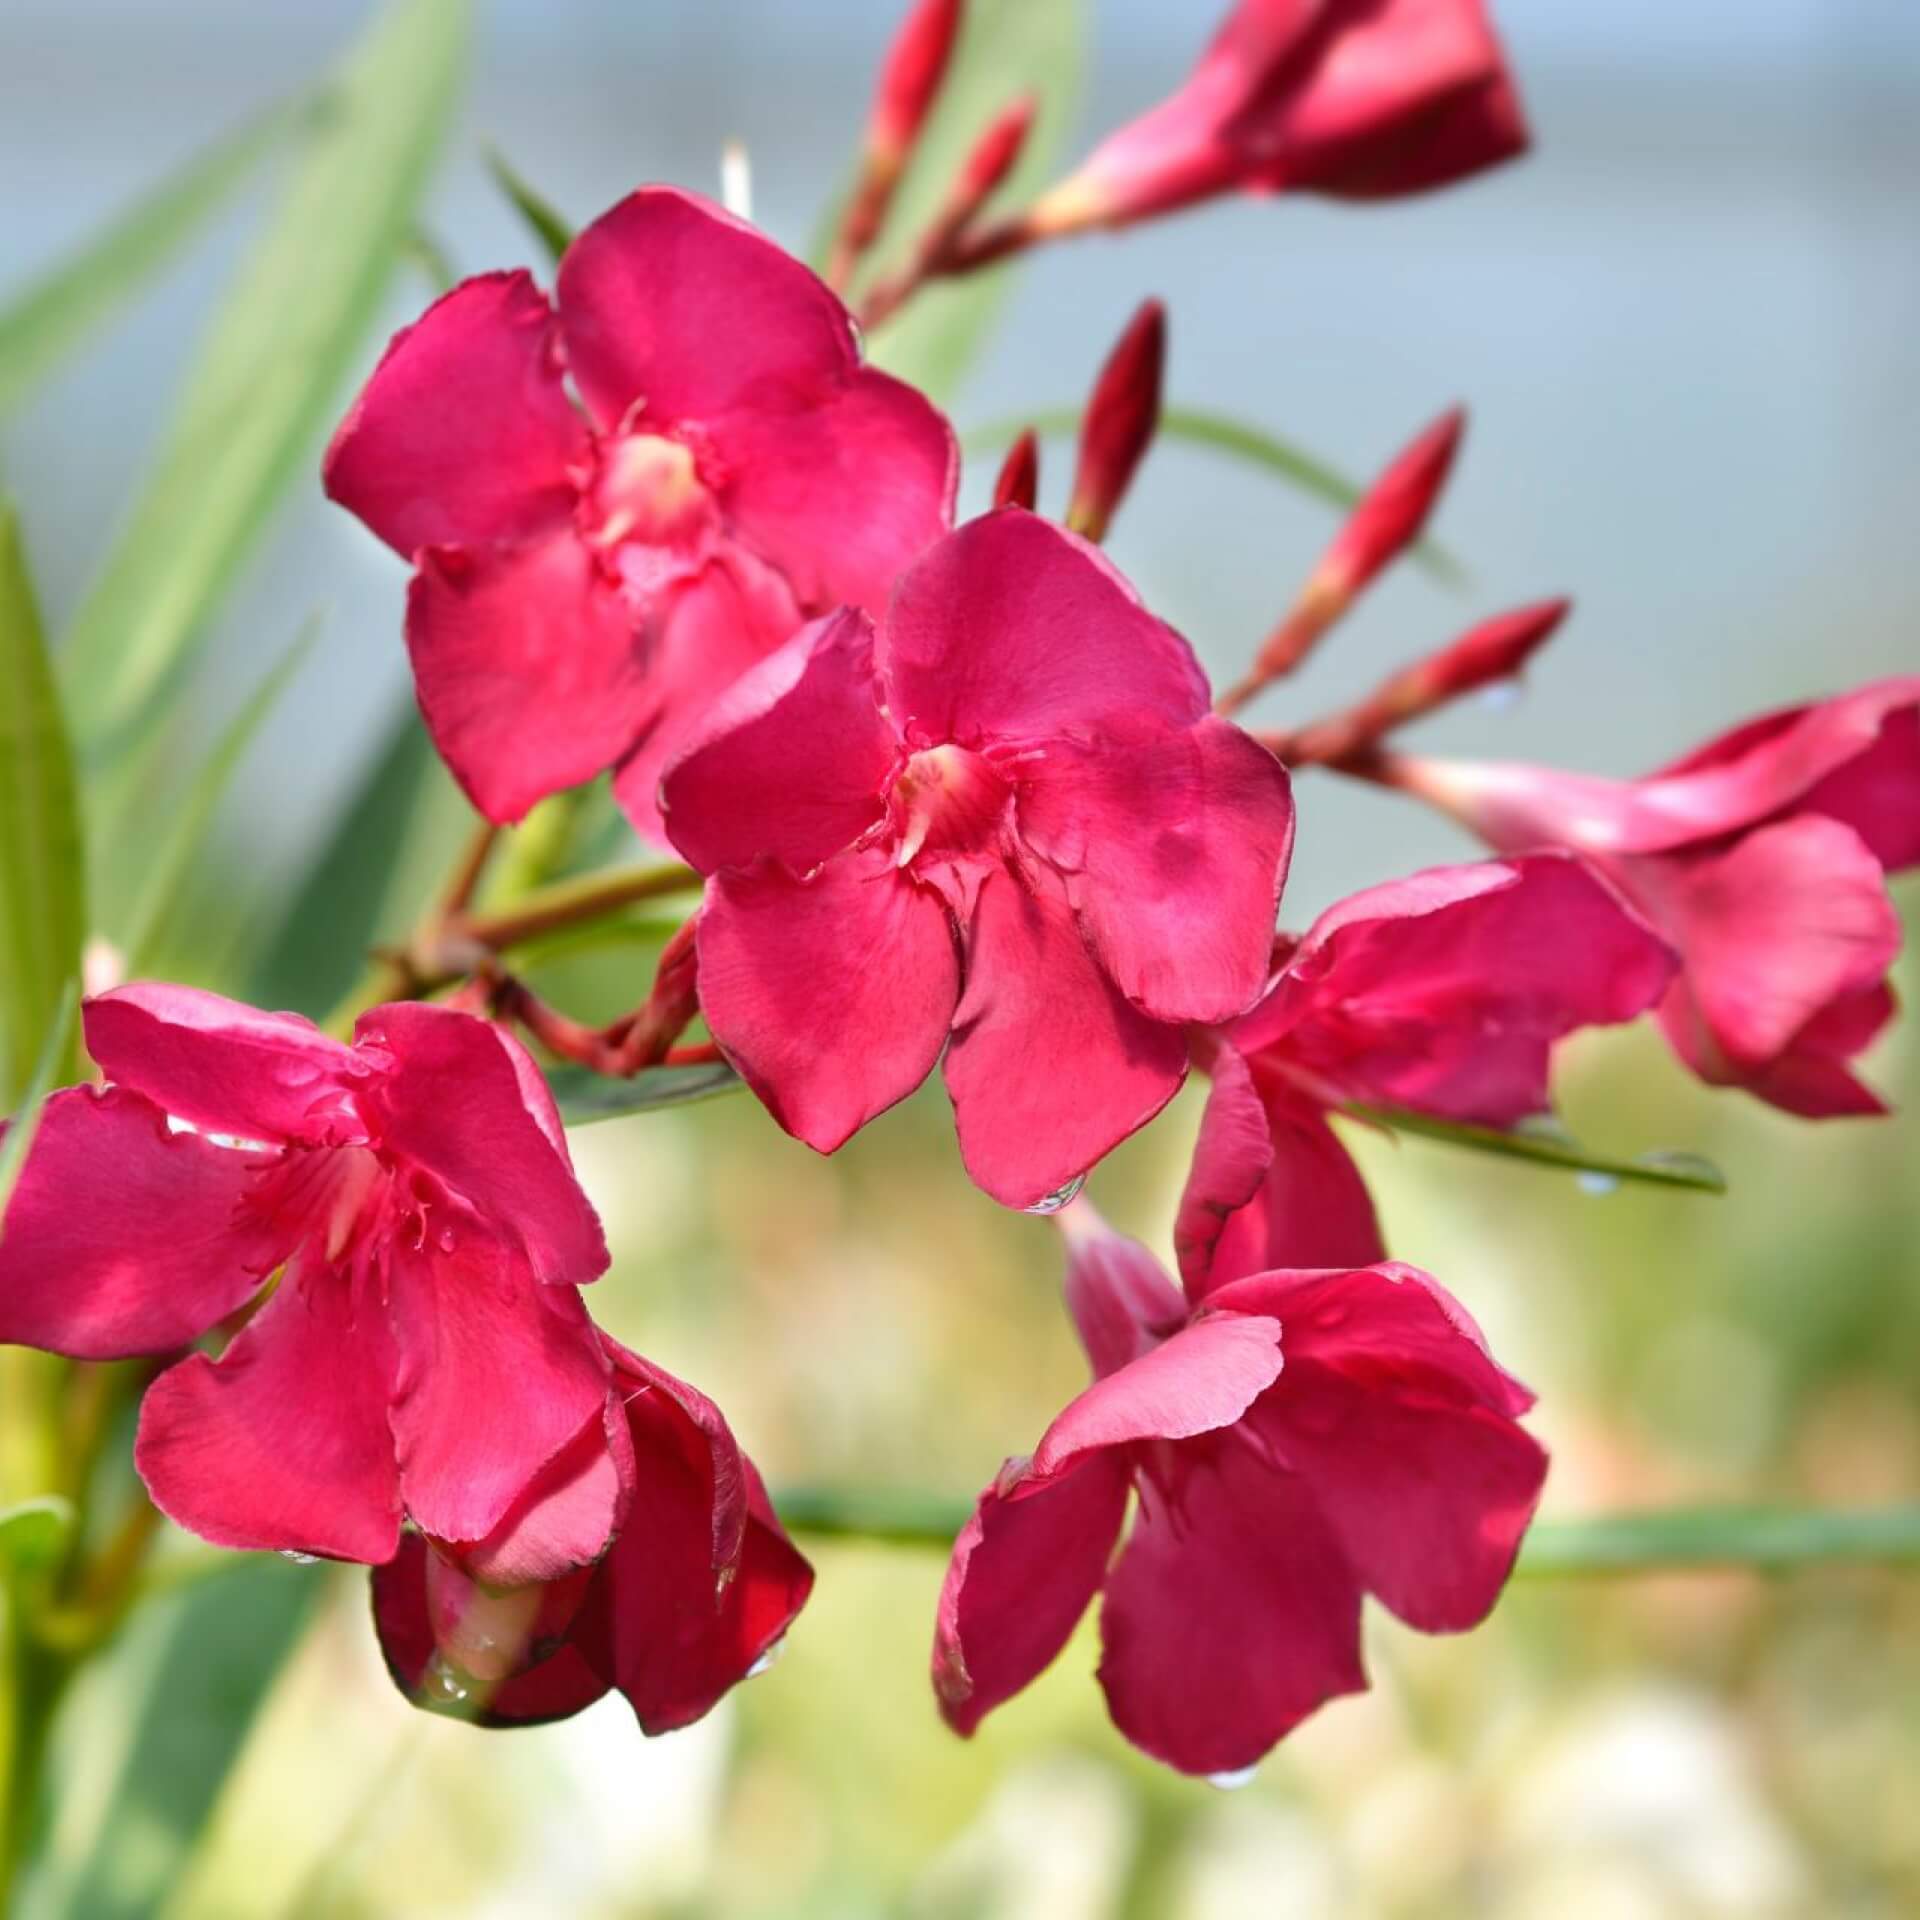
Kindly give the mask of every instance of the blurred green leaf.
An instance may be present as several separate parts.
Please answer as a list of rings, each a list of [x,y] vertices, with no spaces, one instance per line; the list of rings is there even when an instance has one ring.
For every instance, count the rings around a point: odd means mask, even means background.
[[[0,1105],[12,1105],[31,1074],[64,989],[78,973],[86,923],[82,837],[70,742],[54,679],[15,512],[9,503],[0,503]]]
[[[57,1495],[43,1495],[0,1510],[0,1577],[29,1578],[48,1572],[62,1557],[74,1531],[75,1511],[71,1502]]]
[[[221,799],[253,738],[312,649],[323,616],[313,613],[283,657],[265,676],[222,733],[185,792],[175,804],[162,842],[147,864],[147,880],[123,938],[127,974],[135,979],[150,971],[183,896],[188,877],[200,855]]]
[[[149,1600],[137,1611],[113,1653],[88,1673],[86,1694],[71,1699],[59,1752],[68,1763],[54,1782],[55,1815],[27,1912],[101,1920],[142,1920],[159,1911],[186,1867],[270,1686],[295,1645],[322,1584],[321,1570],[291,1566],[271,1556],[233,1556],[230,1571],[190,1589]]]
[[[262,1005],[297,1008],[320,1018],[348,992],[363,970],[367,950],[379,940],[405,935],[474,819],[472,812],[440,761],[410,699],[367,766],[342,813],[294,888],[256,973],[252,997]]]
[[[1086,38],[1082,0],[973,0],[939,99],[871,258],[875,276],[899,266],[942,201],[959,167],[989,122],[1022,93],[1034,94],[1040,108],[1020,162],[1003,191],[1017,205],[1045,182],[1078,101]],[[875,364],[917,386],[938,402],[947,401],[982,349],[1011,287],[1014,265],[989,269],[923,288],[900,313],[877,329],[869,346]]]
[[[1509,1131],[1441,1120],[1427,1114],[1380,1106],[1356,1104],[1345,1110],[1390,1132],[1410,1134],[1540,1166],[1580,1174],[1610,1184],[1630,1182],[1719,1194],[1726,1192],[1726,1177],[1710,1160],[1691,1153],[1655,1151],[1628,1160],[1596,1153],[1554,1129],[1538,1127]]]
[[[280,108],[200,151],[0,311],[0,417],[10,411],[55,364],[71,353],[177,255],[250,172],[264,153],[285,132],[290,110]]]
[[[76,697],[76,732],[86,752],[97,755],[137,725],[204,637],[210,616],[327,422],[340,386],[379,311],[383,289],[407,242],[434,156],[447,129],[468,32],[470,0],[399,0],[383,9],[321,96],[295,177],[209,334],[143,493],[77,614],[62,653],[63,682]]]
[[[653,1067],[626,1079],[614,1079],[570,1065],[548,1069],[547,1078],[564,1125],[577,1126],[662,1108],[689,1104],[740,1089],[745,1084],[728,1064],[717,1062],[708,1064]]]
[[[1201,445],[1262,468],[1331,506],[1348,509],[1360,499],[1363,488],[1322,457],[1276,434],[1223,415],[1196,409],[1169,407],[1161,413],[1159,433],[1166,438]],[[1045,437],[1077,437],[1083,417],[1079,409],[1063,408],[995,421],[965,433],[962,444],[969,452],[994,450],[1009,446],[1028,428]],[[1469,572],[1458,558],[1431,540],[1422,540],[1410,551],[1435,578],[1455,587],[1466,583]]]
[[[38,1129],[45,1100],[58,1081],[65,1079],[72,1052],[79,997],[78,980],[68,980],[44,1033],[41,1051],[29,1083],[10,1122],[0,1132],[0,1236],[4,1235],[5,1213],[17,1179]]]
[[[575,230],[550,201],[533,188],[498,149],[490,145],[485,150],[486,164],[494,180],[519,213],[555,266],[572,242]]]

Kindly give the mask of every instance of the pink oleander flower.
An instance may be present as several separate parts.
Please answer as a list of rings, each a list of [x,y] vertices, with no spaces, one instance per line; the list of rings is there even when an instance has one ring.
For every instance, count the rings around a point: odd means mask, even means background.
[[[85,1003],[86,1045],[110,1084],[60,1091],[47,1103],[0,1236],[0,1339],[93,1360],[172,1355],[243,1319],[218,1355],[194,1352],[158,1376],[143,1401],[134,1460],[158,1507],[215,1544],[381,1562],[396,1552],[403,1518],[450,1540],[480,1540],[498,1527],[537,1475],[582,1439],[602,1445],[611,1374],[576,1288],[608,1265],[599,1221],[574,1178],[554,1107],[529,1057],[501,1028],[449,1009],[403,1002],[364,1014],[348,1047],[294,1015],[266,1013],[191,988],[135,984]],[[600,1497],[573,1501],[568,1524],[501,1562],[521,1578],[558,1572],[598,1554],[614,1520],[611,1476],[599,1475]]]
[[[1223,1279],[1262,1267],[1366,1266],[1386,1258],[1368,1189],[1327,1116],[1345,1103],[1401,1108],[1447,1120],[1503,1129],[1549,1109],[1548,1070],[1552,1044],[1579,1028],[1629,1021],[1657,1003],[1675,972],[1674,954],[1593,873],[1572,857],[1551,854],[1438,869],[1364,891],[1331,908],[1282,957],[1271,990],[1255,1009],[1207,1039],[1201,1051],[1213,1082],[1174,1236],[1185,1286],[1199,1300]]]
[[[1146,1753],[1191,1774],[1245,1770],[1324,1701],[1367,1685],[1360,1650],[1361,1595],[1370,1592],[1406,1623],[1429,1632],[1464,1631],[1486,1616],[1502,1589],[1545,1477],[1546,1454],[1517,1423],[1533,1396],[1494,1363],[1468,1314],[1428,1275],[1402,1265],[1238,1275],[1199,1302],[1182,1296],[1146,1249],[1108,1230],[1079,1203],[1068,1212],[1068,1302],[1096,1380],[1051,1423],[1030,1458],[1009,1460],[956,1542],[939,1606],[932,1672],[943,1715],[963,1735],[1051,1664],[1096,1593],[1102,1596],[1100,1679],[1115,1726]]]
[[[1308,191],[1357,200],[1394,197],[1447,185],[1520,154],[1529,142],[1517,95],[1483,0],[1239,0],[1183,86],[1160,105],[1108,136],[1070,177],[1046,193],[1027,221],[1040,234],[1127,223],[1231,191]]]
[[[813,1572],[779,1526],[758,1474],[715,1405],[693,1388],[602,1335],[616,1386],[612,1455],[624,1489],[618,1534],[602,1560],[556,1581],[516,1586],[493,1583],[500,1540],[453,1552],[414,1534],[373,1576],[374,1618],[391,1674],[410,1698],[497,1726],[566,1718],[615,1688],[626,1696],[646,1734],[662,1733],[698,1720],[772,1652],[810,1595]],[[565,1474],[555,1474],[508,1520],[508,1535],[542,1527],[542,1506],[565,1494]]]
[[[669,835],[708,879],[697,937],[701,1002],[715,1039],[787,1130],[825,1153],[921,1083],[942,1053],[966,1167],[988,1194],[1019,1207],[1043,1204],[1165,1105],[1185,1075],[1187,1022],[1230,1019],[1260,993],[1294,825],[1286,774],[1267,751],[1208,711],[1208,687],[1187,643],[1146,611],[1118,573],[1086,543],[1011,506],[951,534],[904,575],[880,629],[853,610],[813,625],[736,686],[662,784]]]
[[[639,190],[580,233],[561,261],[552,305],[525,272],[487,274],[459,285],[394,341],[335,436],[324,466],[327,490],[415,566],[406,629],[421,709],[440,751],[478,808],[493,820],[516,820],[541,798],[615,767],[615,794],[639,829],[657,838],[657,774],[705,703],[811,617],[844,603],[880,611],[896,573],[950,525],[959,456],[945,419],[913,389],[861,363],[852,322],[839,301],[811,272],[753,229],[689,193],[656,186]]]
[[[1382,756],[1376,774],[1453,814],[1501,852],[1560,845],[1581,854],[1603,872],[1681,955],[1682,970],[1659,1007],[1659,1023],[1682,1062],[1709,1084],[1740,1086],[1777,1107],[1807,1117],[1879,1113],[1885,1105],[1850,1066],[1893,1014],[1894,999],[1886,977],[1902,939],[1884,876],[1920,864],[1920,677],[1906,676],[1751,721],[1645,779],[1616,780],[1524,765]]]

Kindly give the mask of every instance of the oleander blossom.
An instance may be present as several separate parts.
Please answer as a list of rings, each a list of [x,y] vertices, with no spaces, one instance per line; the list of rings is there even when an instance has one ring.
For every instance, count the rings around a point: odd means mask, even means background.
[[[1427,1274],[1397,1264],[1237,1274],[1199,1301],[1184,1297],[1145,1248],[1110,1231],[1078,1201],[1068,1212],[1068,1304],[1096,1379],[1048,1427],[1030,1458],[1009,1460],[957,1540],[940,1599],[932,1671],[943,1716],[962,1735],[1051,1664],[1096,1593],[1102,1595],[1100,1682],[1117,1729],[1150,1755],[1191,1774],[1243,1771],[1323,1702],[1367,1685],[1360,1649],[1361,1596],[1370,1592],[1406,1623],[1428,1632],[1464,1631],[1486,1617],[1502,1589],[1542,1486],[1547,1456],[1517,1423],[1533,1396],[1495,1364],[1468,1314]]]
[[[608,1265],[600,1223],[574,1178],[555,1109],[529,1057],[502,1028],[448,1008],[398,1002],[362,1015],[350,1047],[291,1014],[264,1013],[197,989],[137,984],[86,1002],[85,1043],[109,1084],[57,1092],[47,1103],[0,1237],[0,1339],[92,1360],[174,1355],[213,1333],[230,1334],[219,1354],[192,1352],[157,1377],[143,1400],[134,1461],[159,1509],[214,1544],[383,1562],[397,1550],[403,1517],[448,1540],[480,1540],[496,1530],[540,1474],[581,1445],[603,1448],[612,1376],[577,1289]],[[493,1570],[520,1579],[554,1575],[599,1553],[615,1519],[616,1476],[584,1470],[563,1524],[524,1534]]]
[[[1296,942],[1281,942],[1274,983],[1258,1007],[1202,1041],[1200,1053],[1213,1081],[1174,1235],[1182,1275],[1191,1296],[1202,1298],[1221,1276],[1274,1267],[1358,1267],[1386,1256],[1365,1180],[1328,1120],[1348,1103],[1396,1108],[1445,1120],[1503,1129],[1548,1111],[1551,1048],[1574,1030],[1631,1020],[1657,1003],[1676,972],[1675,955],[1597,875],[1570,855],[1548,854],[1435,869],[1364,891],[1331,908]]]
[[[1109,135],[1074,173],[1044,195],[1028,219],[1041,232],[1131,222],[1230,191],[1308,191],[1355,200],[1397,197],[1448,185],[1520,154],[1529,142],[1518,98],[1483,0],[1241,0],[1224,21],[1188,80],[1163,103]]]
[[[1094,548],[1017,507],[1005,507],[949,535],[904,575],[882,626],[851,610],[811,626],[736,686],[662,784],[669,833],[681,853],[708,877],[697,937],[701,1003],[716,1041],[788,1131],[825,1153],[919,1084],[946,1048],[945,1073],[967,1169],[986,1191],[1012,1206],[1042,1205],[1163,1107],[1186,1072],[1188,1022],[1231,1019],[1261,992],[1294,824],[1286,773],[1262,746],[1209,712],[1207,684],[1187,644],[1151,614]]]
[[[814,1575],[778,1523],[758,1473],[716,1406],[697,1390],[603,1335],[617,1393],[612,1453],[624,1488],[618,1533],[604,1558],[557,1581],[506,1587],[472,1575],[493,1562],[496,1542],[453,1550],[413,1534],[372,1577],[375,1622],[391,1674],[409,1698],[499,1727],[566,1718],[616,1689],[626,1697],[646,1734],[658,1734],[692,1723],[769,1657],[807,1600]],[[542,1527],[541,1506],[565,1492],[562,1472],[509,1519],[507,1533]]]
[[[1812,1118],[1885,1112],[1884,1104],[1851,1065],[1890,1019],[1896,1003],[1886,976],[1900,948],[1901,925],[1886,890],[1886,875],[1920,866],[1920,677],[1905,676],[1752,720],[1648,777],[1622,781],[1525,765],[1381,756],[1376,775],[1450,812],[1502,853],[1556,846],[1572,849],[1600,869],[1679,953],[1683,968],[1659,1006],[1660,1027],[1683,1063],[1710,1084],[1737,1086],[1786,1111]]]
[[[851,318],[822,281],[754,229],[688,192],[649,186],[584,229],[561,260],[552,304],[525,272],[487,274],[461,283],[396,338],[336,434],[325,463],[326,490],[415,566],[406,631],[421,709],[438,748],[478,808],[494,821],[515,821],[542,797],[615,767],[615,795],[641,832],[660,837],[654,797],[659,771],[704,703],[811,617],[844,603],[879,612],[897,572],[950,525],[959,456],[946,420],[912,388],[861,363]]]

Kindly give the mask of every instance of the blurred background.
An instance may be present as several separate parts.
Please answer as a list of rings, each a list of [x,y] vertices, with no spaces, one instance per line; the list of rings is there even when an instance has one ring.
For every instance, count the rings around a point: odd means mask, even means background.
[[[1373,1693],[1327,1709],[1231,1797],[1140,1763],[1103,1721],[1089,1635],[968,1745],[941,1731],[925,1678],[938,1555],[822,1545],[818,1592],[783,1661],[691,1732],[643,1744],[618,1699],[559,1729],[489,1736],[410,1713],[380,1672],[356,1574],[262,1563],[151,1611],[71,1703],[52,1863],[35,1896],[43,1913],[1030,1917],[1453,1916],[1901,1916],[1920,1907],[1920,1579],[1895,1571],[1517,1583],[1491,1624],[1465,1641],[1430,1641],[1372,1622]],[[1251,200],[1051,251],[1026,270],[951,409],[962,428],[1078,402],[1111,338],[1148,293],[1172,305],[1171,401],[1238,414],[1363,475],[1456,398],[1474,423],[1436,531],[1471,573],[1464,590],[1400,568],[1267,717],[1304,718],[1497,607],[1565,590],[1579,608],[1516,704],[1467,707],[1425,730],[1430,745],[1634,773],[1763,707],[1920,664],[1920,571],[1910,467],[1920,430],[1920,10],[1901,0],[1506,0],[1497,6],[1539,142],[1533,157],[1456,193],[1372,209]],[[1701,1090],[1641,1032],[1576,1047],[1562,1081],[1574,1131],[1602,1146],[1704,1150],[1729,1172],[1731,1196],[1576,1191],[1570,1179],[1426,1145],[1359,1143],[1396,1252],[1441,1274],[1540,1398],[1553,1513],[1705,1500],[1861,1503],[1920,1497],[1920,1137],[1913,1118],[1809,1127]],[[595,1308],[616,1333],[714,1393],[774,1484],[839,1480],[972,1492],[1082,1383],[1045,1223],[1002,1213],[964,1182],[939,1098],[922,1095],[822,1162],[740,1098],[581,1131],[575,1152],[618,1251]],[[723,138],[747,143],[759,220],[798,249],[843,174],[893,0],[492,0],[426,218],[459,272],[539,259],[479,161],[489,140],[576,222],[648,178],[715,190]],[[0,16],[0,303],[212,136],[307,83],[364,22],[360,0],[8,0]],[[322,636],[240,772],[167,971],[244,991],[225,932],[286,895],[368,773],[405,701],[400,564],[320,497],[312,460],[222,610],[167,751],[187,765],[317,608]],[[0,424],[0,477],[17,497],[51,624],[73,610],[132,496],[200,329],[272,197],[270,170],[142,301]],[[1236,670],[1332,531],[1325,507],[1204,449],[1162,445],[1108,545],[1218,675]],[[1464,851],[1449,828],[1384,796],[1305,779],[1289,925],[1354,888]],[[1205,37],[1215,6],[1099,0],[1069,150],[1170,89]],[[1191,1094],[1094,1176],[1109,1216],[1163,1247],[1197,1115]],[[554,960],[542,983],[586,1015],[637,999],[648,929],[627,950]],[[251,987],[318,1015],[342,984],[284,929],[251,960]],[[1908,1108],[1920,1091],[1920,1049],[1903,1029],[1869,1059],[1870,1076]],[[432,291],[403,271],[389,295],[396,326]],[[1051,445],[1042,503],[1059,508],[1071,450]],[[239,1764],[194,1784],[239,1739]]]

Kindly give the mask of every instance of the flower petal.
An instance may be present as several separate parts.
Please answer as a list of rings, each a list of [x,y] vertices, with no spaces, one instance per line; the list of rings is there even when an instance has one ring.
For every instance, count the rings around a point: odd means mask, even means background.
[[[1128,1468],[1119,1456],[1096,1454],[1048,1482],[1029,1497],[1010,1501],[989,1487],[957,1539],[939,1599],[931,1675],[942,1716],[957,1733],[970,1737],[986,1714],[1024,1688],[1053,1662],[1099,1588],[1124,1518],[1129,1485]]]
[[[505,1237],[519,1242],[538,1282],[583,1285],[605,1271],[609,1258],[600,1222],[576,1179],[561,1135],[551,1128],[551,1099],[541,1087],[537,1104],[529,1104],[526,1082],[539,1079],[519,1042],[502,1027],[464,1012],[424,1003],[396,1002],[376,1007],[358,1019],[355,1041],[390,1056],[392,1068],[374,1083],[366,1099],[386,1148],[434,1174]]]
[[[985,1191],[1009,1206],[1032,1207],[1077,1180],[1108,1151],[1155,1116],[1179,1088],[1188,1062],[1184,1029],[1148,1019],[1125,1000],[1094,962],[1063,898],[1030,894],[1009,872],[995,871],[980,888],[967,947],[967,974],[944,1070],[967,1170]]]
[[[1892,1019],[1897,1009],[1892,989],[1884,981],[1829,1003],[1800,1029],[1787,1050],[1763,1067],[1752,1070],[1743,1081],[1750,1092],[1784,1110],[1808,1118],[1883,1115],[1889,1110],[1883,1099],[1851,1072],[1848,1062],[1869,1045]]]
[[[861,369],[827,404],[801,412],[746,411],[714,420],[709,429],[729,475],[722,489],[723,510],[742,538],[782,570],[802,604],[818,612],[842,603],[857,606],[877,618],[884,612],[899,573],[950,527],[959,472],[959,449],[947,421],[918,391],[877,370]]]
[[[1195,1774],[1229,1773],[1254,1765],[1290,1729],[1328,1699],[1366,1687],[1359,1645],[1360,1587],[1303,1481],[1273,1469],[1236,1435],[1201,1448],[1179,1480],[1176,1506],[1156,1489],[1145,1492],[1130,1539],[1107,1578],[1099,1675],[1115,1725],[1134,1745],[1176,1768]]]
[[[1187,1317],[1187,1304],[1157,1258],[1137,1241],[1110,1229],[1083,1195],[1054,1216],[1067,1247],[1067,1268],[1063,1289],[1068,1310],[1097,1379],[1118,1371],[1182,1327]]]
[[[134,1458],[155,1505],[173,1521],[216,1545],[238,1549],[301,1552],[376,1564],[392,1556],[399,1540],[401,1500],[393,1437],[387,1424],[395,1355],[370,1278],[302,1259],[217,1361],[198,1353],[160,1375],[143,1400]]]
[[[1020,508],[1007,506],[965,525],[934,547],[901,577],[885,627],[881,657],[898,726],[916,743],[1042,742],[1066,735],[1141,739],[1170,727],[1189,727],[1207,711],[1209,695],[1204,675],[1186,641],[1147,611],[1113,565],[1087,543]]]
[[[883,816],[883,790],[898,753],[898,741],[880,709],[874,672],[872,626],[858,610],[846,609],[805,627],[742,678],[710,709],[661,783],[666,830],[679,852],[702,872],[748,867],[763,856],[778,861],[801,876],[848,847]]]
[[[625,754],[653,720],[658,703],[632,617],[570,526],[517,548],[428,548],[421,552],[408,600],[407,638],[421,711],[438,749],[476,807],[494,821],[515,822],[543,797],[590,779]]]
[[[284,1252],[266,1238],[244,1204],[260,1155],[215,1146],[194,1134],[172,1132],[161,1111],[133,1090],[81,1088],[58,1091],[48,1100],[0,1233],[0,1340],[93,1360],[167,1353],[188,1345],[251,1298]]]
[[[819,404],[849,380],[859,363],[852,323],[838,300],[812,272],[755,229],[696,195],[672,188],[646,186],[582,230],[561,261],[556,289],[568,363],[585,402],[603,427],[612,428],[639,402],[649,422],[701,421],[747,407],[786,411]]]
[[[1217,1023],[1247,1010],[1267,981],[1278,904],[1294,841],[1294,811],[1286,771],[1268,750],[1225,720],[1211,717],[1128,746],[1054,747],[1030,769],[1020,788],[1020,830],[1029,847],[1056,867],[1097,960],[1130,1001],[1156,1019]]]
[[[365,1074],[349,1049],[294,1013],[267,1013],[203,990],[155,983],[136,983],[87,1000],[83,1014],[87,1050],[110,1081],[142,1093],[165,1112],[206,1131],[271,1142],[357,1138],[358,1128],[344,1112],[345,1095]]]
[[[514,544],[547,532],[570,518],[577,490],[570,471],[586,461],[588,429],[566,394],[553,310],[525,271],[484,274],[456,286],[395,338],[333,438],[323,468],[326,491],[405,557],[427,546]]]
[[[1243,1058],[1230,1047],[1221,1046],[1210,1065],[1211,1085],[1174,1228],[1174,1249],[1188,1297],[1197,1304],[1214,1285],[1247,1269],[1235,1265],[1230,1251],[1223,1258],[1222,1243],[1262,1189],[1275,1154],[1266,1113]],[[1253,1267],[1266,1264],[1256,1256]]]
[[[959,970],[947,911],[939,899],[893,867],[883,850],[840,855],[802,881],[774,862],[721,872],[709,881],[697,933],[701,1004],[714,1038],[783,1128],[819,1151],[831,1153],[864,1124],[918,1087],[938,1059],[958,995]]]

